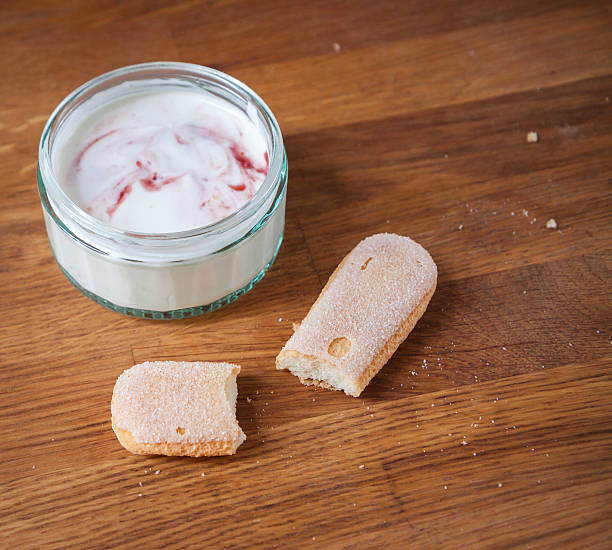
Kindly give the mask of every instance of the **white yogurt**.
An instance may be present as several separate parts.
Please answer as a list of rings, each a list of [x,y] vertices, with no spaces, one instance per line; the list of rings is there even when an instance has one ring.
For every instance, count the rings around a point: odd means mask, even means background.
[[[228,76],[208,68],[178,63],[153,63],[119,69],[90,81],[65,99],[52,116],[44,129],[39,154],[39,188],[51,247],[63,271],[86,295],[114,310],[141,317],[172,318],[196,315],[222,306],[248,290],[264,274],[277,253],[283,234],[287,169],[282,137],[272,114],[250,88]]]
[[[56,150],[54,162],[63,189],[76,204],[95,217],[117,228],[144,233],[168,233],[187,230],[218,222],[244,205],[258,190],[268,171],[269,158],[264,138],[245,114],[225,101],[196,89],[179,89],[169,90],[161,89],[120,98],[91,113],[70,130],[70,136],[65,144]]]

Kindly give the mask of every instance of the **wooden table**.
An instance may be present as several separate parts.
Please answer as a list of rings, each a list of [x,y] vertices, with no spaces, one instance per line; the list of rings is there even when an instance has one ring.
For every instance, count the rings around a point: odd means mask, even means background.
[[[0,128],[1,271],[0,544],[2,548],[124,547],[263,548],[610,548],[612,508],[612,346],[610,301],[612,173],[612,10],[601,0],[543,2],[462,0],[374,2],[155,1],[99,2],[3,2],[0,8]],[[290,168],[285,242],[271,271],[249,294],[214,314],[177,322],[142,321],[105,310],[77,292],[60,272],[50,253],[35,183],[38,139],[47,116],[68,92],[91,77],[122,65],[159,59],[189,61],[221,69],[248,83],[270,104],[284,132]],[[367,235],[390,231],[413,237],[430,251],[439,268],[438,291],[415,330],[360,398],[300,385],[291,374],[274,370],[274,358],[345,253]],[[238,418],[248,438],[234,457],[203,459],[133,456],[119,446],[111,429],[109,404],[115,378],[125,369],[144,360],[224,360],[240,363]],[[538,133],[537,143],[525,141],[530,131]],[[552,217],[559,229],[545,228]]]

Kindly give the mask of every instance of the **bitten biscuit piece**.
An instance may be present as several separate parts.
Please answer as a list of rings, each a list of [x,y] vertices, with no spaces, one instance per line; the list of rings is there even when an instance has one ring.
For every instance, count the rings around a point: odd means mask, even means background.
[[[367,238],[357,245],[343,260],[332,275],[306,317],[286,344],[276,359],[276,369],[287,369],[300,378],[300,382],[341,390],[350,395],[357,397],[405,339],[424,312],[434,292],[437,278],[437,268],[429,253],[420,245],[407,237],[391,234],[377,234]]]
[[[122,373],[116,381],[111,402],[112,426],[119,441],[128,451],[138,454],[180,455],[197,457],[202,456],[232,455],[246,438],[236,419],[237,376],[240,371],[240,366],[226,363],[186,362],[147,362],[136,365]]]

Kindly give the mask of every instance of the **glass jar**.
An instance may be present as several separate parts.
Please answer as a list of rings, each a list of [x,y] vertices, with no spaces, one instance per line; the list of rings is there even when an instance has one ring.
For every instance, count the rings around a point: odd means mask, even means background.
[[[152,319],[172,319],[190,317],[214,310],[232,302],[260,281],[275,259],[283,238],[287,177],[287,160],[280,129],[272,113],[260,97],[243,83],[223,73],[206,67],[184,63],[160,62],[136,65],[118,69],[102,75],[86,83],[67,96],[57,107],[45,125],[39,146],[38,185],[50,246],[60,268],[77,289],[101,305],[123,314]],[[248,202],[227,217],[213,224],[191,230],[161,234],[141,233],[121,230],[93,217],[75,203],[62,188],[54,169],[55,147],[61,147],[61,133],[87,112],[130,94],[151,90],[151,86],[162,87],[194,87],[228,102],[245,113],[265,138],[269,157],[268,173],[260,187]]]

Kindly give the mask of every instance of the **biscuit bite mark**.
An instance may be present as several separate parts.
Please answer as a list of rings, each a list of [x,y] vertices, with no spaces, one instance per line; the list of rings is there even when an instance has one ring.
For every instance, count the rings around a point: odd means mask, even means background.
[[[276,362],[277,369],[288,369],[304,383],[342,390],[349,395],[358,396],[410,332],[427,307],[436,286],[437,268],[428,252],[410,238],[391,234],[379,234],[366,238],[346,256],[332,275],[307,315],[278,356]]]

